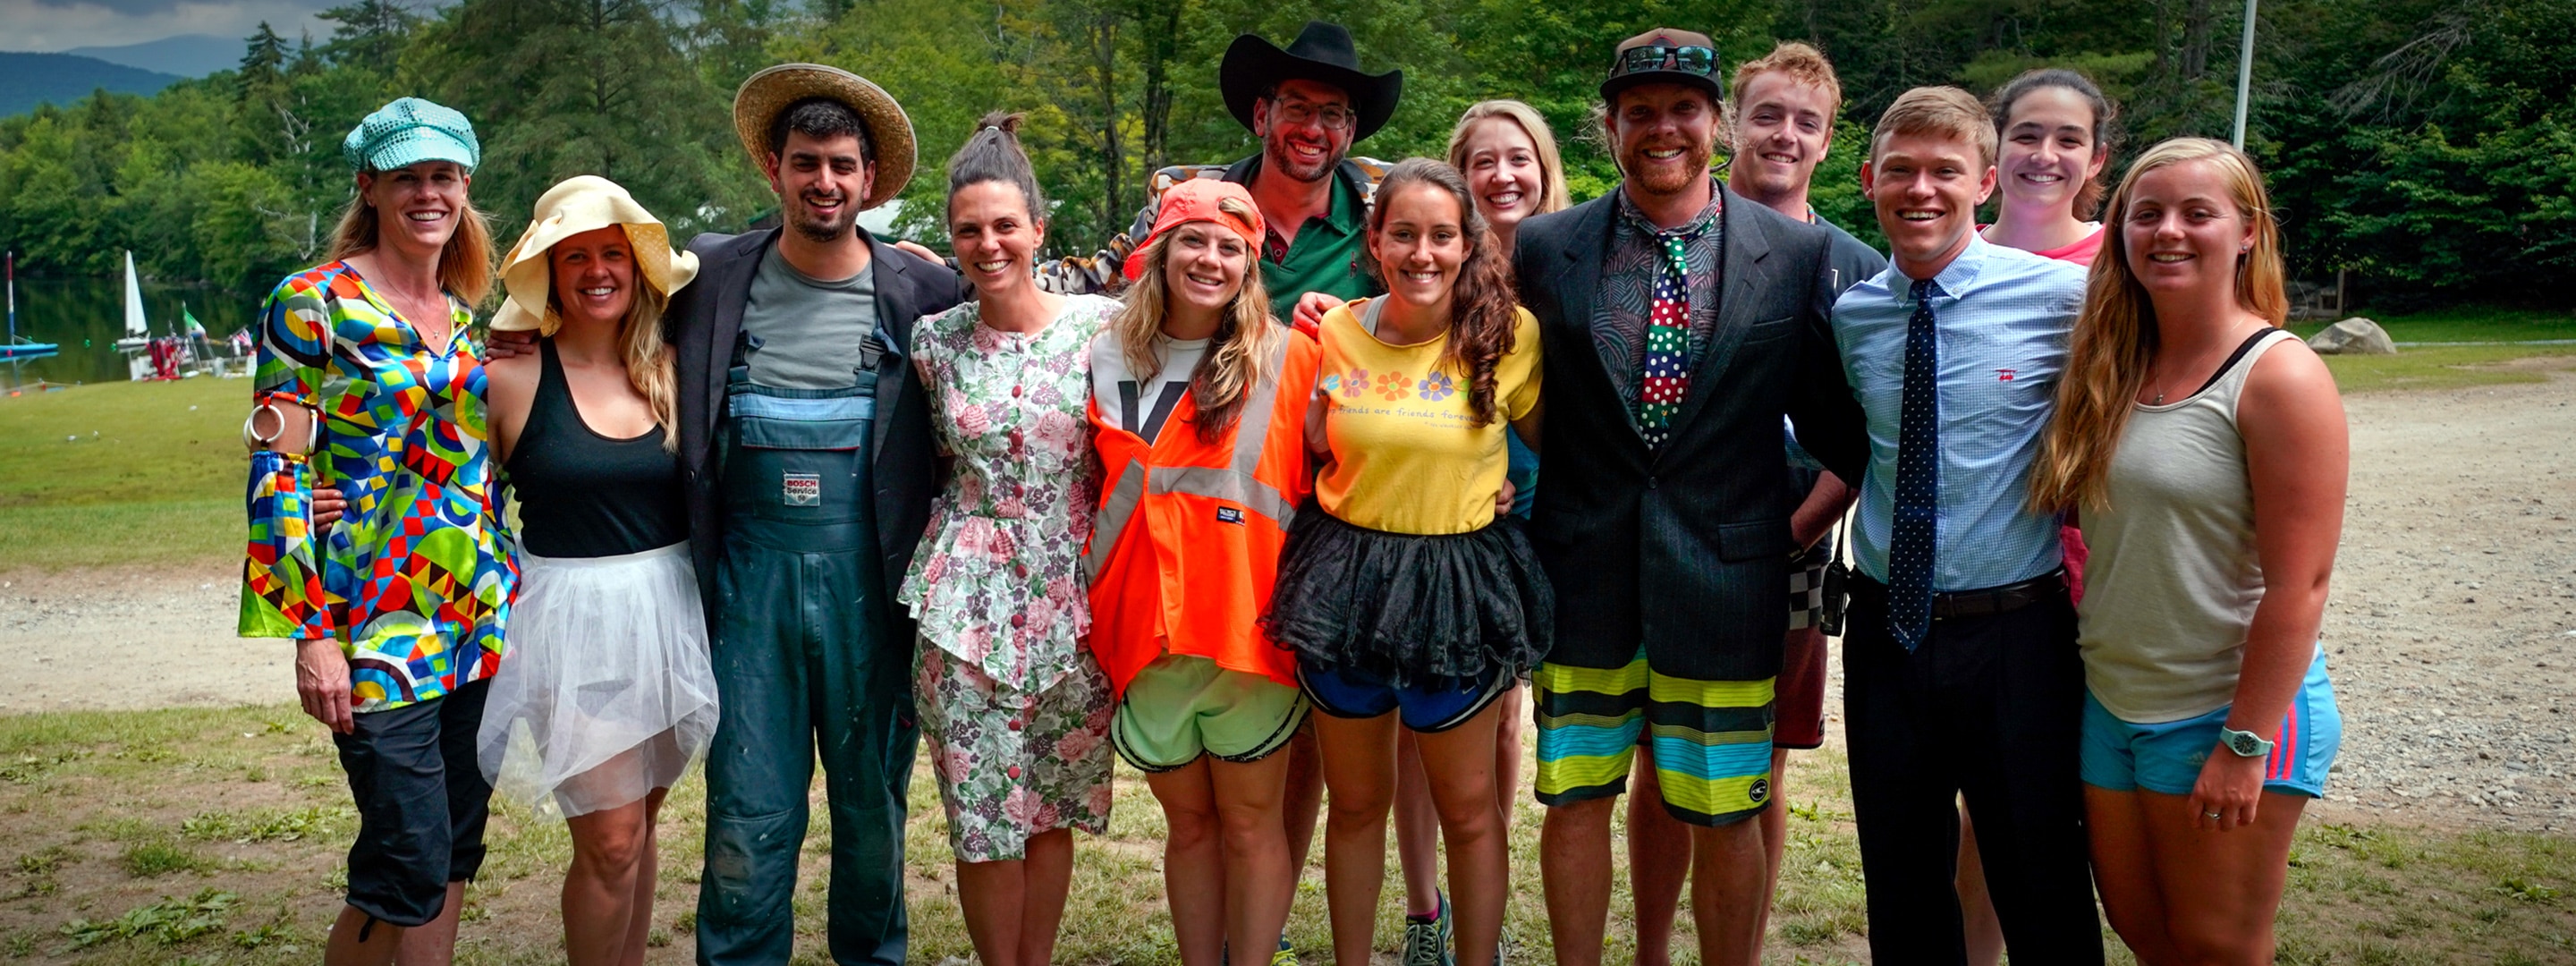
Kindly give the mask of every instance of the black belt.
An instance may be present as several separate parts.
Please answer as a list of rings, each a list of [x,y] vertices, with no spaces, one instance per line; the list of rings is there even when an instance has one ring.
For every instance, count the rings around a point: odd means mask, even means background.
[[[2064,570],[2057,570],[2036,578],[2006,585],[1966,591],[1936,592],[1932,595],[1932,618],[1937,619],[1982,617],[2006,613],[2064,595],[2066,588]],[[1883,610],[1886,603],[1888,590],[1885,584],[1856,572],[1851,575],[1853,599],[1866,599]]]

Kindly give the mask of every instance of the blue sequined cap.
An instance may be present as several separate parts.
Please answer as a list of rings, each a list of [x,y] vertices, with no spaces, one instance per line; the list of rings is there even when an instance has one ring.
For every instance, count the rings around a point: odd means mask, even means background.
[[[424,99],[403,96],[367,116],[345,137],[343,156],[356,170],[390,171],[426,161],[443,160],[460,164],[470,172],[479,164],[480,146],[468,118],[454,110]]]

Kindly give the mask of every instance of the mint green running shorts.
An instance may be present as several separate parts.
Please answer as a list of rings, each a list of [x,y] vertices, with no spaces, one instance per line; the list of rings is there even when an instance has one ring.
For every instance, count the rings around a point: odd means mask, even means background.
[[[1187,766],[1204,754],[1235,762],[1252,762],[1268,756],[1286,745],[1309,710],[1301,690],[1253,673],[1223,668],[1207,657],[1164,654],[1141,671],[1130,682],[1111,719],[1110,740],[1120,757],[1144,772],[1164,772]]]

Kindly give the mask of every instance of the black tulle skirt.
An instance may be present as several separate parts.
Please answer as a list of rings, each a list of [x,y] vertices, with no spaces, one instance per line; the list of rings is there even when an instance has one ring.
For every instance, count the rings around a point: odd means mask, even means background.
[[[1479,530],[1453,535],[1412,535],[1377,531],[1346,523],[1310,504],[1293,520],[1280,565],[1270,613],[1264,620],[1270,638],[1312,665],[1367,674],[1401,687],[1429,679],[1486,676],[1498,665],[1522,674],[1548,652],[1552,637],[1554,597],[1518,520],[1506,516]]]

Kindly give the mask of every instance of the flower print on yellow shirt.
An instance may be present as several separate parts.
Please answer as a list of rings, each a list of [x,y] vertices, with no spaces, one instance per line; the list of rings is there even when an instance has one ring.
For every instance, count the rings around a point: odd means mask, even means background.
[[[1512,350],[1499,361],[1495,375],[1497,421],[1476,426],[1461,375],[1442,366],[1446,334],[1415,345],[1392,346],[1376,338],[1358,321],[1368,299],[1329,312],[1321,325],[1325,372],[1339,374],[1338,393],[1328,389],[1324,431],[1333,459],[1319,474],[1316,493],[1320,507],[1344,522],[1390,533],[1451,534],[1477,530],[1490,523],[1505,471],[1508,422],[1530,414],[1538,401],[1540,385],[1540,340],[1534,316],[1519,311]]]

